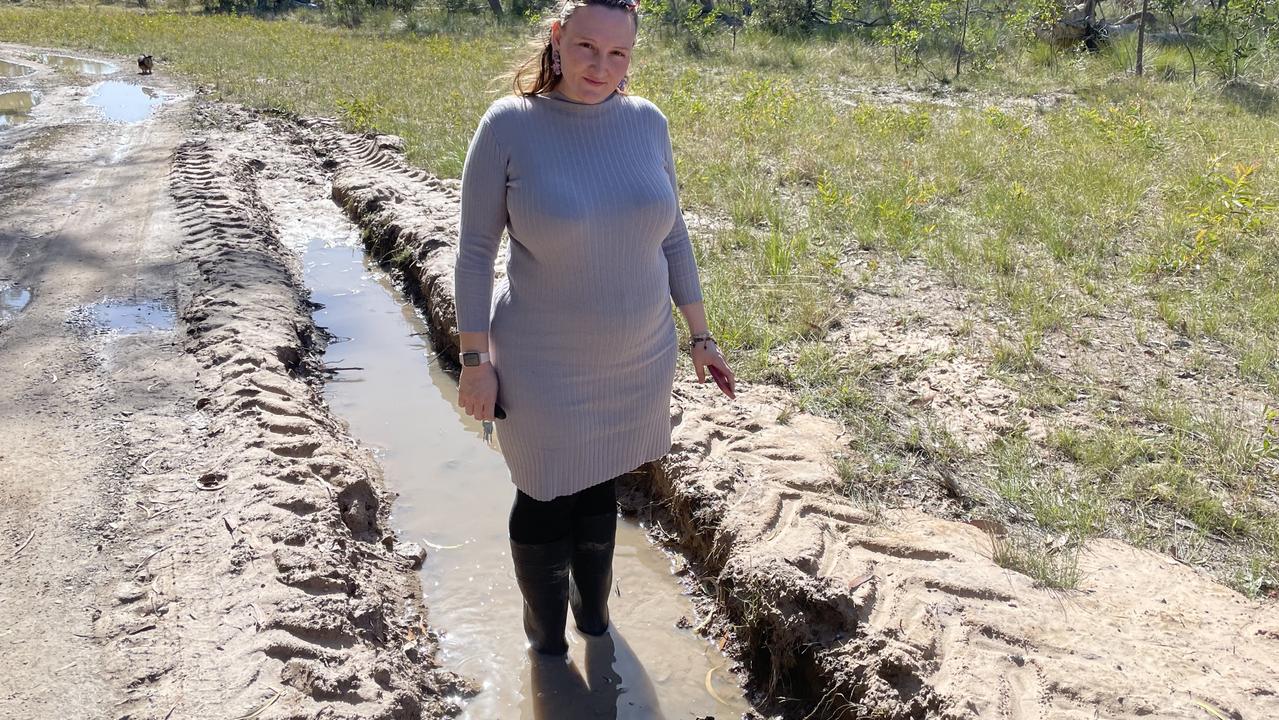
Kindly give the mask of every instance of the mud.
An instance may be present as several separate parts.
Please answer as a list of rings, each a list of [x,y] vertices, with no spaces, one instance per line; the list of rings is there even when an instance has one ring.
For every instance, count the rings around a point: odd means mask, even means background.
[[[396,269],[421,305],[434,348],[445,362],[456,350],[452,276],[458,186],[405,165],[396,137],[347,135],[327,120],[300,120],[292,131],[270,132],[242,109],[201,102],[177,82],[148,80],[165,101],[135,124],[108,124],[60,74],[43,65],[24,82],[43,96],[25,125],[0,131],[0,278],[11,306],[0,326],[0,542],[6,673],[0,684],[0,718],[442,718],[456,713],[472,686],[440,667],[438,629],[428,624],[413,550],[390,530],[391,499],[374,456],[331,414],[321,395],[327,337],[314,323],[296,257],[285,246],[265,190],[300,156],[332,173],[332,195],[361,227],[372,256]],[[1102,539],[1086,546],[1079,590],[1051,592],[991,561],[992,530],[907,509],[873,510],[844,497],[836,456],[859,468],[870,459],[848,456],[848,428],[794,410],[796,400],[781,388],[742,383],[733,403],[706,386],[680,379],[671,405],[676,446],[627,485],[626,506],[684,558],[679,572],[702,592],[687,623],[739,658],[767,711],[798,718],[1262,718],[1279,716],[1279,620],[1273,604],[1250,601],[1168,556]],[[993,428],[1014,410],[981,357],[966,361],[964,340],[937,331],[967,300],[954,295],[921,327],[846,322],[845,346],[923,358],[925,384],[901,392],[935,393],[925,406],[966,416],[957,425]],[[40,51],[0,45],[0,52],[26,62]],[[922,298],[943,287],[916,283]]]
[[[1272,604],[1249,600],[1174,559],[1109,540],[1092,541],[1083,553],[1081,587],[1069,592],[1048,590],[992,562],[994,526],[946,520],[909,509],[869,509],[845,497],[835,458],[860,466],[870,458],[848,457],[848,431],[827,420],[795,412],[796,400],[779,387],[742,385],[737,402],[728,402],[705,385],[680,380],[673,399],[674,449],[630,483],[626,507],[654,523],[654,536],[682,550],[708,604],[699,626],[742,660],[767,708],[789,717],[844,719],[861,718],[1202,718],[1207,711],[1230,717],[1268,717],[1279,713],[1279,700],[1271,687],[1279,667],[1279,621]],[[321,121],[305,121],[321,154],[336,167],[333,194],[363,227],[370,252],[403,273],[429,320],[435,342],[455,349],[451,272],[457,186],[399,165],[396,138],[374,135],[357,143]],[[957,342],[901,326],[844,323],[848,348],[946,360],[909,392],[931,392],[944,422],[952,412],[956,428],[975,428],[967,443],[982,448],[1004,423],[1016,422],[1014,398],[985,370],[988,364],[956,357]],[[937,314],[938,324],[956,318],[970,301],[955,293]]]
[[[46,100],[27,125],[0,133],[6,190],[0,203],[0,276],[5,284],[6,319],[0,325],[0,549],[6,561],[0,585],[6,672],[0,684],[0,718],[209,718],[438,718],[453,715],[470,686],[439,667],[417,576],[388,535],[390,499],[373,455],[352,440],[322,401],[324,335],[314,326],[295,258],[280,242],[256,184],[274,146],[270,139],[246,135],[176,82],[155,78],[166,101],[141,122],[107,125],[74,87],[46,68],[29,80]],[[0,46],[26,60],[31,49]]]
[[[841,429],[828,421],[798,414],[779,422],[788,399],[769,388],[749,389],[733,407],[698,386],[677,397],[679,443],[652,476],[657,513],[669,516],[676,539],[704,564],[729,625],[748,629],[741,648],[760,680],[792,697],[807,697],[801,709],[817,717],[982,718],[1203,717],[1202,702],[1243,717],[1267,717],[1279,710],[1269,685],[1279,665],[1279,645],[1269,640],[1278,620],[1271,604],[1251,601],[1171,558],[1108,540],[1091,543],[1082,558],[1084,579],[1077,591],[1057,592],[1035,587],[1029,578],[997,567],[991,560],[992,542],[985,529],[908,510],[866,511],[834,493],[838,476],[830,458],[848,445]]]
[[[313,202],[309,192],[280,183],[294,209],[279,225],[298,229],[292,235],[309,238],[307,281],[325,307],[315,317],[344,339],[330,348],[334,366],[346,367],[326,391],[332,405],[348,421],[354,435],[376,448],[390,486],[400,492],[393,520],[402,535],[430,548],[421,572],[433,623],[441,633],[441,662],[483,685],[463,710],[463,719],[605,717],[639,720],[676,719],[680,717],[740,717],[751,708],[728,661],[713,643],[692,633],[694,610],[677,577],[671,576],[671,557],[653,547],[637,524],[624,519],[619,524],[614,574],[613,625],[605,638],[589,639],[569,630],[569,661],[539,660],[524,651],[519,593],[510,566],[506,519],[514,491],[491,430],[459,414],[455,381],[439,363],[440,352],[422,339],[431,332],[400,293],[388,298],[393,280],[367,258],[353,258],[347,242],[364,249],[337,206],[326,195]],[[338,191],[351,191],[346,179],[367,173],[395,178],[395,192],[431,194],[447,191],[418,188],[411,172],[387,148],[374,155],[344,151],[347,141],[321,151],[321,158],[339,172]],[[298,177],[299,170],[276,166],[266,173]],[[315,137],[309,130],[293,129],[304,137]]]

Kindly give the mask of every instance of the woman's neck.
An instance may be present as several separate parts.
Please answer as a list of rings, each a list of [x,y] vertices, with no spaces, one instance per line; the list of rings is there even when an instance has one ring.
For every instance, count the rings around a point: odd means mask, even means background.
[[[603,102],[613,95],[611,93],[600,101],[593,103],[571,97],[564,93],[561,86],[557,86],[546,94],[557,99],[582,105],[594,105]]]

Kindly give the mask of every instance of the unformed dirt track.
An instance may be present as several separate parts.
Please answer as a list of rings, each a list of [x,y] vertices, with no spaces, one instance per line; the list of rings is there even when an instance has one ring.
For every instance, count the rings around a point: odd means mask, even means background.
[[[116,77],[160,90],[166,101],[145,122],[108,124],[82,102],[93,79],[66,77],[31,61],[31,49],[0,45],[0,55],[30,63],[39,72],[20,81],[44,94],[29,122],[0,132],[0,284],[31,294],[24,308],[0,317],[0,645],[0,718],[435,718],[449,715],[467,683],[438,668],[418,580],[386,522],[390,501],[372,456],[353,442],[320,401],[317,357],[327,338],[313,325],[294,256],[280,244],[263,188],[286,174],[291,182],[332,183],[334,199],[364,228],[370,252],[389,263],[424,306],[438,349],[455,342],[451,276],[458,186],[406,165],[395,138],[353,136],[322,120],[292,121],[202,101],[195,91],[161,78]],[[668,458],[631,483],[625,506],[657,520],[706,591],[704,631],[722,637],[786,718],[1213,718],[1279,718],[1279,618],[1273,605],[1248,600],[1168,557],[1105,541],[1090,544],[1079,591],[1050,592],[990,561],[990,539],[979,528],[908,511],[868,512],[835,491],[842,429],[827,420],[787,411],[788,397],[774,387],[745,387],[734,404],[704,386],[680,382],[671,408],[677,443]],[[172,311],[173,325],[107,333],[112,303]]]
[[[31,302],[0,326],[0,439],[0,535],[5,563],[0,594],[5,673],[0,685],[0,718],[409,718],[446,716],[466,687],[436,666],[415,572],[385,537],[389,502],[371,455],[354,444],[320,402],[316,358],[325,341],[311,321],[293,255],[281,246],[256,187],[276,139],[256,136],[232,110],[202,104],[187,90],[153,77],[144,83],[167,94],[165,104],[147,121],[109,124],[82,102],[90,80],[68,80],[32,62],[43,99],[30,121],[0,135],[7,189],[0,210],[0,279],[31,292]],[[109,308],[141,304],[176,313],[174,326],[110,332]]]

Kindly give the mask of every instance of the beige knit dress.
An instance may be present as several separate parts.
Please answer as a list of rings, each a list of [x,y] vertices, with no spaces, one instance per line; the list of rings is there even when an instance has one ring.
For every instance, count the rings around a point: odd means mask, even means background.
[[[697,268],[680,207],[666,118],[656,106],[642,98],[614,93],[596,105],[571,102],[556,93],[548,96],[508,96],[495,101],[482,118],[468,150],[463,173],[460,234],[455,279],[458,328],[460,332],[489,332],[490,350],[499,385],[498,401],[508,415],[495,426],[514,485],[540,501],[579,491],[663,456],[672,445],[669,406],[677,352],[672,308],[702,300]],[[494,263],[503,229],[512,243],[504,280],[494,288]]]

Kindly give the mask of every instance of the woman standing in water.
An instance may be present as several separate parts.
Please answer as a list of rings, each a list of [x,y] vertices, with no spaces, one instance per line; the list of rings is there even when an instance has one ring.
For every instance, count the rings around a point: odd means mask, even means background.
[[[624,93],[639,20],[630,0],[566,0],[535,55],[515,69],[513,94],[496,100],[480,120],[463,169],[459,246],[455,274],[457,318],[463,360],[458,403],[476,420],[495,419],[495,404],[507,413],[496,428],[516,492],[509,528],[516,578],[524,600],[524,626],[533,650],[553,655],[567,652],[564,631],[569,606],[581,633],[599,636],[607,631],[616,520],[616,478],[666,454],[672,444],[669,406],[677,355],[672,299],[689,326],[691,359],[700,382],[712,366],[733,386],[733,376],[708,330],[695,259],[678,202],[676,177],[666,118],[652,102]],[[494,263],[503,229],[510,234],[510,254],[505,281],[493,292]]]

